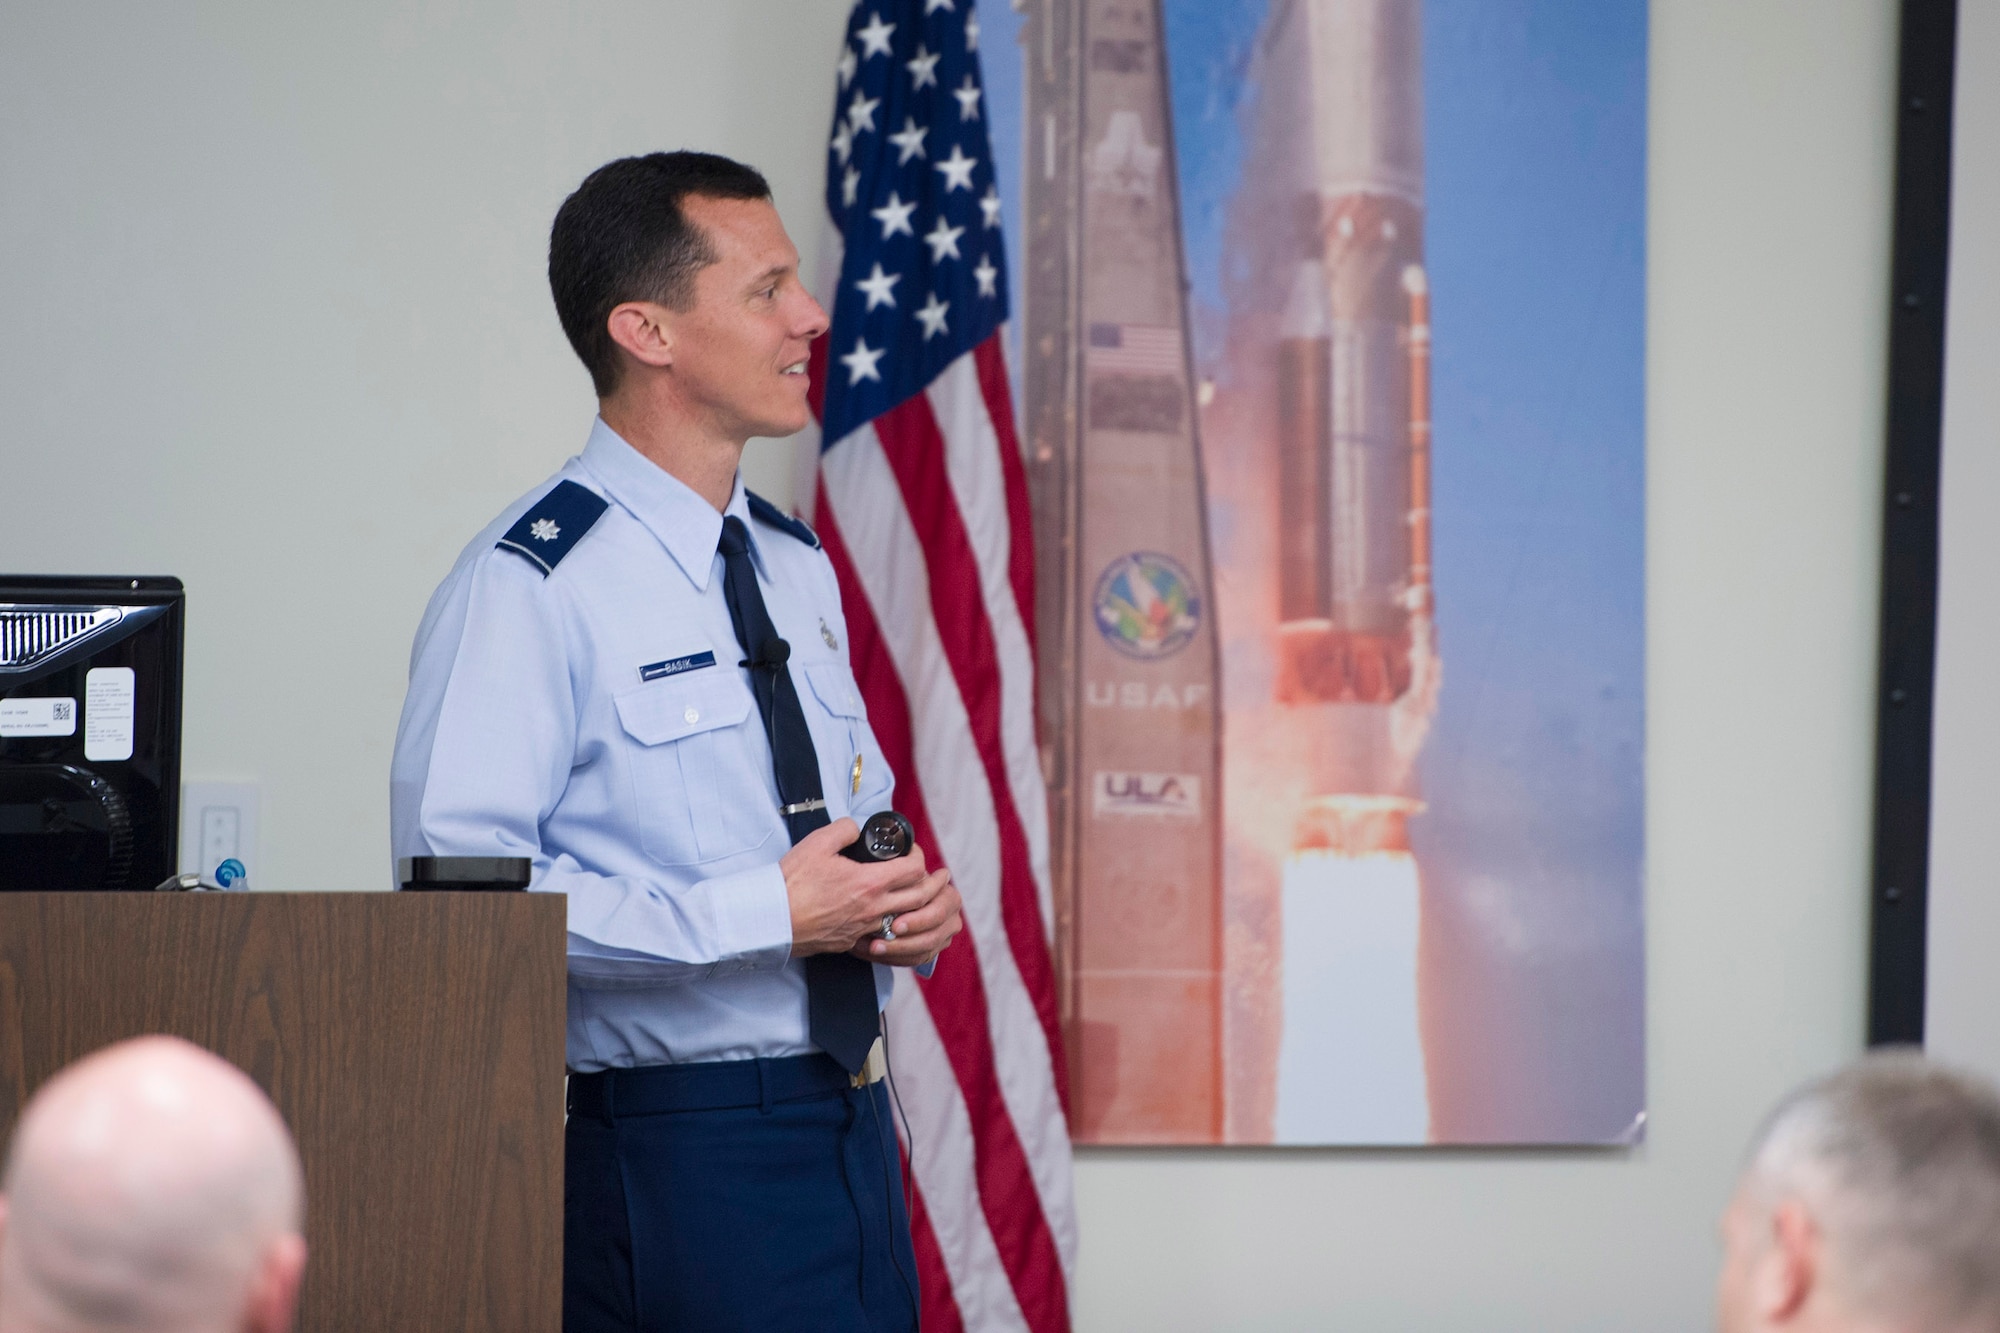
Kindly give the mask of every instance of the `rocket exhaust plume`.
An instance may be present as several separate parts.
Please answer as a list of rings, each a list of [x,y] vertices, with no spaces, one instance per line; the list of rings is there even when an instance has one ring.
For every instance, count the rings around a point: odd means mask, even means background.
[[[1429,1137],[1429,1104],[1419,1025],[1415,968],[1420,926],[1418,869],[1409,852],[1383,851],[1360,855],[1307,851],[1294,856],[1285,865],[1283,891],[1287,953],[1282,996],[1285,1018],[1279,1055],[1274,1140],[1283,1143],[1422,1143]]]

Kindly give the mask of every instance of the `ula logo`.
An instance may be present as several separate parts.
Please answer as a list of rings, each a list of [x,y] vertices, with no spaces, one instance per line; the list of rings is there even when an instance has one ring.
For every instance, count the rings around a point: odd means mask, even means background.
[[[1093,779],[1093,813],[1097,816],[1159,816],[1197,818],[1201,816],[1200,779],[1197,775],[1135,772],[1098,772]]]

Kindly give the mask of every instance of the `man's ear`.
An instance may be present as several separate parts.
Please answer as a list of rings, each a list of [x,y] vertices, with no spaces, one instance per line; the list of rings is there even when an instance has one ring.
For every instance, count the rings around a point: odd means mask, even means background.
[[[301,1235],[287,1234],[277,1239],[266,1253],[252,1286],[243,1320],[244,1329],[260,1333],[287,1333],[292,1328],[307,1254],[306,1242]]]
[[[669,312],[656,302],[634,301],[620,304],[612,310],[607,318],[607,329],[614,343],[642,364],[658,368],[672,365],[674,350]]]
[[[1806,1303],[1816,1284],[1820,1265],[1821,1235],[1810,1214],[1797,1199],[1787,1199],[1774,1207],[1769,1220],[1770,1233],[1754,1279],[1754,1296],[1760,1313],[1768,1323],[1783,1324],[1795,1318]]]

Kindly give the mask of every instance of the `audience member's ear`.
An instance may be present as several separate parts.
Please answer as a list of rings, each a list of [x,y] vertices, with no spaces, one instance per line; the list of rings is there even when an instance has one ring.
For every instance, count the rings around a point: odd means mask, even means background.
[[[1754,1291],[1760,1315],[1771,1324],[1782,1325],[1794,1319],[1805,1304],[1817,1279],[1820,1242],[1818,1229],[1803,1205],[1796,1200],[1785,1200],[1772,1211],[1769,1223],[1771,1232],[1765,1252],[1759,1262]]]
[[[245,1333],[287,1333],[292,1327],[307,1251],[305,1239],[297,1234],[288,1234],[279,1238],[268,1251],[262,1268],[253,1286],[245,1316]]]

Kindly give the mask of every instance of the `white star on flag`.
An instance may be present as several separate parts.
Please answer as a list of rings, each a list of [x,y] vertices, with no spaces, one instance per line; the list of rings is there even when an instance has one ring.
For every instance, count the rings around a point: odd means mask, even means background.
[[[850,45],[843,49],[837,68],[840,84],[843,89],[851,82],[858,68],[858,58]]]
[[[989,189],[979,201],[983,216],[983,229],[993,229],[1001,224],[1003,206],[995,185],[989,185]]]
[[[947,11],[955,12],[954,0],[926,0],[924,12],[926,16],[941,9]]]
[[[560,529],[555,522],[547,518],[537,520],[530,525],[530,535],[539,541],[546,542],[555,540],[560,535]]]
[[[851,165],[846,168],[842,178],[843,206],[851,206],[856,202],[858,187],[860,180],[860,172]]]
[[[877,363],[886,354],[887,348],[870,349],[863,339],[857,339],[855,352],[841,356],[839,360],[848,367],[850,374],[850,387],[864,379],[880,381]]]
[[[868,99],[863,91],[857,90],[855,97],[850,104],[848,115],[849,123],[857,133],[862,130],[875,130],[873,117],[874,109],[880,105],[880,99]]]
[[[954,144],[951,157],[933,166],[945,176],[945,189],[947,194],[958,188],[972,189],[971,175],[978,161],[977,157],[965,157],[960,145]]]
[[[862,291],[868,298],[866,310],[873,310],[879,305],[895,306],[892,288],[900,279],[900,274],[885,274],[880,264],[876,262],[870,275],[854,284],[857,289]]]
[[[888,137],[888,141],[897,146],[899,150],[898,166],[906,164],[914,157],[926,156],[923,144],[928,132],[927,128],[918,126],[912,117],[907,117],[903,130]]]
[[[926,342],[935,335],[946,332],[945,316],[949,306],[949,302],[940,302],[936,293],[932,292],[928,296],[927,304],[913,312],[924,328],[923,337]]]
[[[968,14],[965,26],[966,43],[968,51],[977,53],[979,44],[980,30],[976,11]]]
[[[886,56],[891,54],[890,37],[897,25],[883,23],[879,13],[870,13],[870,23],[855,34],[863,41],[862,58],[866,58],[878,54]]]
[[[935,67],[941,58],[940,54],[929,53],[923,45],[919,43],[915,58],[905,63],[910,72],[913,80],[913,91],[936,85]]]
[[[883,229],[882,237],[885,241],[899,231],[905,234],[915,235],[909,219],[916,207],[916,203],[903,203],[896,192],[892,191],[885,206],[872,210],[870,215],[881,221]]]
[[[976,86],[973,75],[967,74],[961,86],[953,91],[953,96],[959,101],[961,122],[979,119],[979,103],[983,91]]]
[[[947,257],[959,259],[958,238],[965,232],[965,227],[951,227],[943,216],[939,216],[935,227],[922,238],[932,247],[931,261],[935,264]]]
[[[998,271],[988,256],[982,255],[980,263],[973,271],[978,287],[978,294],[984,297],[997,297],[996,282]]]
[[[830,145],[837,155],[841,163],[846,164],[851,154],[853,139],[853,132],[848,122],[844,119],[839,123]]]

